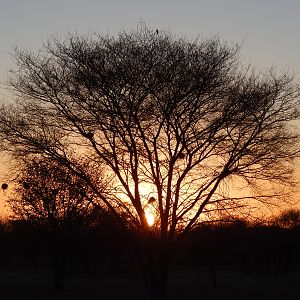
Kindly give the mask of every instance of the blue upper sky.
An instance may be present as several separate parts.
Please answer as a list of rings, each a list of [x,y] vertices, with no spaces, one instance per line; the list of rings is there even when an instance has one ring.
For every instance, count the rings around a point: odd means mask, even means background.
[[[241,59],[246,64],[250,63],[258,69],[274,65],[281,70],[289,69],[295,73],[296,78],[300,80],[300,32],[300,0],[294,0],[171,0],[50,0],[0,0],[0,81],[5,81],[7,74],[7,69],[14,67],[10,55],[13,44],[23,48],[38,49],[47,38],[52,35],[62,36],[69,32],[87,33],[92,31],[116,33],[121,30],[134,29],[140,20],[144,20],[149,27],[169,29],[175,34],[189,36],[193,38],[197,36],[210,36],[219,35],[222,40],[235,42],[243,44]],[[1,88],[0,93],[0,101],[8,94]]]
[[[289,70],[295,73],[297,79],[300,83],[300,0],[105,0],[0,0],[0,82],[5,82],[8,69],[13,67],[10,53],[13,45],[34,50],[40,48],[45,40],[51,35],[62,36],[70,32],[86,33],[95,31],[105,33],[109,32],[114,34],[121,30],[128,30],[136,28],[137,24],[141,20],[154,29],[167,29],[178,35],[183,35],[194,38],[200,35],[206,37],[217,35],[223,40],[235,42],[243,44],[241,55],[242,62],[246,64],[250,63],[260,69],[272,66],[277,66],[279,70]],[[8,97],[9,93],[0,84],[0,103]]]

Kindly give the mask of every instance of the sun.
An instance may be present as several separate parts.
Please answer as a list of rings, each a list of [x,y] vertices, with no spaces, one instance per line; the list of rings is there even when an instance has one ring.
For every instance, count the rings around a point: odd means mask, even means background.
[[[147,222],[150,227],[154,225],[155,221],[155,217],[151,210],[151,208],[146,208],[145,210],[145,214],[147,221]]]
[[[154,191],[155,189],[153,185],[153,184],[148,183],[144,182],[139,184],[139,193],[141,197],[143,200],[143,206],[147,222],[150,227],[154,225],[156,217],[155,206],[154,208],[155,204],[156,201],[154,195]]]
[[[145,182],[139,183],[138,189],[140,197],[142,200],[142,205],[148,225],[151,227],[155,224],[156,219],[157,215],[155,208],[156,204],[155,190],[155,186],[153,184]],[[130,184],[130,190],[134,195],[134,191],[135,187],[134,184]]]

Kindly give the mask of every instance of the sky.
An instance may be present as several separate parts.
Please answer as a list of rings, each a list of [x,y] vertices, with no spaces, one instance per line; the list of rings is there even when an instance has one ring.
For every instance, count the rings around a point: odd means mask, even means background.
[[[185,36],[192,39],[199,36],[208,37],[219,35],[220,40],[242,44],[241,61],[246,65],[250,64],[260,70],[273,66],[277,67],[279,71],[289,71],[295,74],[295,79],[300,82],[300,16],[300,0],[181,0],[79,0],[0,0],[0,102],[5,101],[11,97],[4,84],[8,77],[8,70],[14,66],[11,56],[14,44],[20,48],[35,50],[39,49],[46,40],[53,35],[61,37],[69,33],[76,32],[82,34],[94,32],[115,34],[120,31],[135,29],[139,21],[144,21],[148,27],[155,29],[166,29],[179,36]]]
[[[172,0],[106,0],[0,0],[0,81],[5,82],[8,75],[7,70],[13,67],[11,55],[13,46],[34,50],[38,49],[52,35],[64,37],[69,32],[87,33],[91,32],[116,33],[121,30],[128,30],[136,28],[138,22],[142,20],[150,27],[154,29],[167,29],[176,34],[194,38],[198,36],[208,37],[218,35],[222,40],[242,44],[241,59],[244,64],[251,64],[259,69],[274,66],[281,70],[290,70],[300,80],[300,40],[299,36],[300,22],[300,0],[294,0]],[[0,101],[8,94],[1,86],[0,95]]]

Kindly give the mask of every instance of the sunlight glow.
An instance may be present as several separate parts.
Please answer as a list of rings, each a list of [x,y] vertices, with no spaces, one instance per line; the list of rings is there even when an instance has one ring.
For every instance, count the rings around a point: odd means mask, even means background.
[[[145,210],[145,214],[148,224],[150,227],[154,225],[155,221],[155,217],[154,215],[149,208],[146,208]]]
[[[139,183],[138,190],[141,200],[147,222],[150,227],[152,227],[155,223],[157,219],[157,214],[155,206],[156,207],[157,206],[156,199],[155,188],[154,184],[152,184],[144,181]],[[135,192],[135,187],[133,183],[129,184],[130,188],[130,191],[134,196]]]

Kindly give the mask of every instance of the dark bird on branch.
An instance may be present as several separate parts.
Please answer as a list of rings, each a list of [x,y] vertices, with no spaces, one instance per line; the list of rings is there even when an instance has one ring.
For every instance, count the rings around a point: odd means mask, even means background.
[[[8,188],[8,184],[7,183],[3,183],[1,186],[2,189],[5,190]]]
[[[148,204],[153,204],[156,200],[154,197],[150,197],[149,202],[148,200]]]
[[[94,135],[93,133],[89,131],[90,132],[88,132],[85,134],[88,139],[92,139]]]

